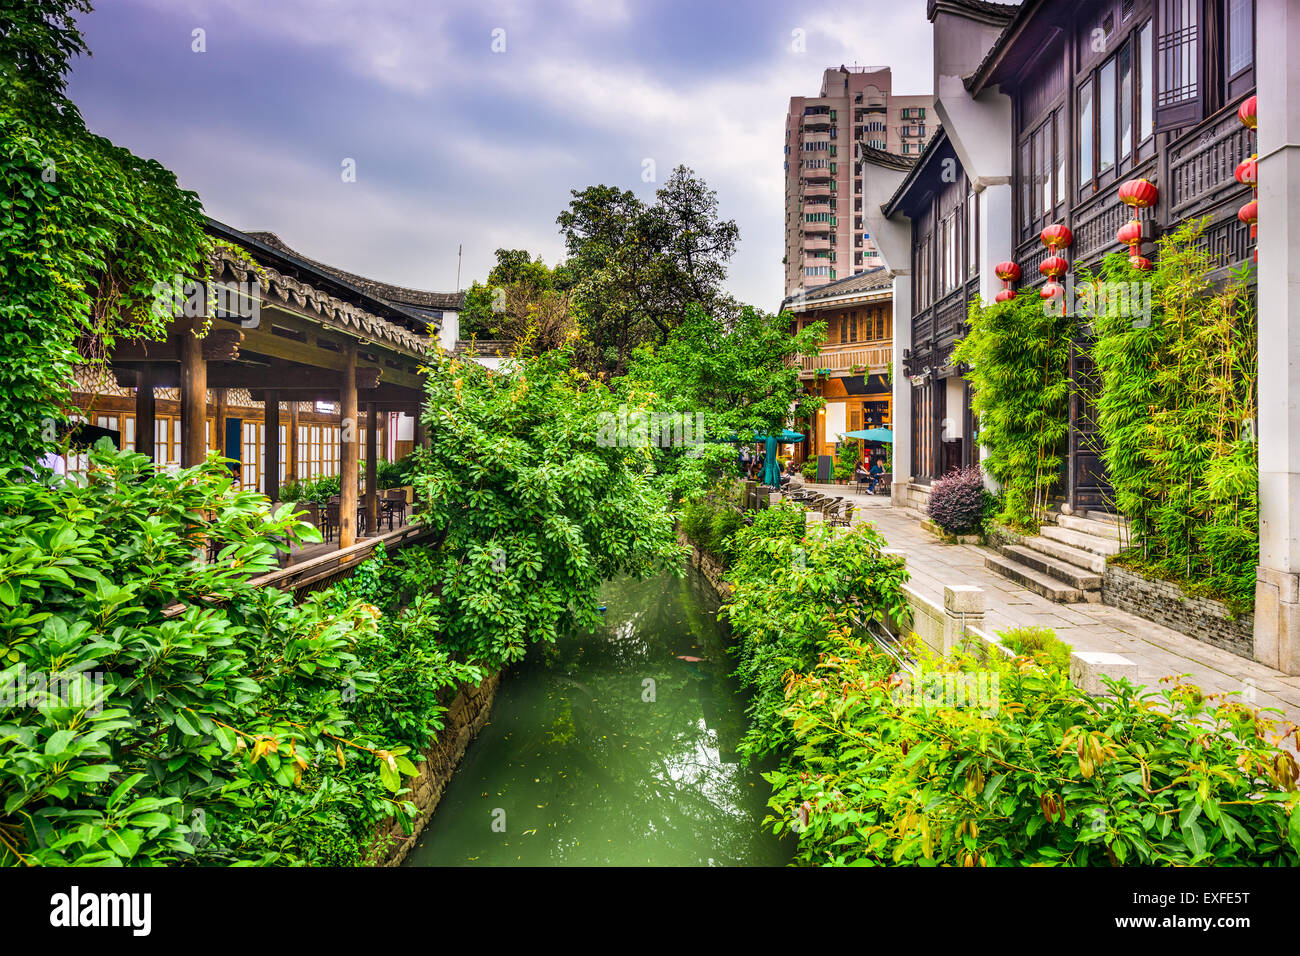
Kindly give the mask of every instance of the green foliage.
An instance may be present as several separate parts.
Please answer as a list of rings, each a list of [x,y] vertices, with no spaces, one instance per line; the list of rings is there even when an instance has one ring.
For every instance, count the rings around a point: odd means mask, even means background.
[[[776,833],[798,833],[796,862],[807,865],[1296,865],[1300,860],[1300,824],[1294,755],[1280,747],[1274,720],[1232,698],[1214,699],[1183,683],[1147,694],[1123,681],[1110,682],[1111,699],[1092,698],[1075,689],[1063,670],[1021,659],[982,662],[960,657],[922,661],[924,693],[893,672],[897,665],[872,644],[834,633],[819,646],[818,666],[791,677],[782,721],[794,745],[779,771],[767,775],[774,787],[769,820]],[[996,692],[972,708],[942,688],[977,683]]]
[[[997,637],[1002,644],[1018,655],[1031,657],[1041,664],[1049,664],[1068,672],[1073,647],[1059,639],[1051,628],[1027,626],[997,632]]]
[[[707,496],[685,501],[682,506],[680,519],[682,531],[704,550],[708,552],[723,566],[728,566],[735,556],[732,547],[733,535],[745,525],[739,494],[731,483],[721,483],[712,489]]]
[[[928,506],[929,516],[947,533],[953,535],[984,534],[991,516],[996,513],[997,499],[988,493],[984,486],[984,478],[979,468],[967,467],[950,472],[934,483]]]
[[[75,106],[62,95],[70,58],[86,51],[73,14],[90,10],[83,0],[53,0],[39,4],[5,4],[0,17],[0,307],[0,467],[31,463],[56,446],[78,354],[76,344],[82,336],[105,349],[118,337],[161,338],[167,320],[152,312],[153,284],[192,274],[206,259],[210,248],[197,195],[179,189],[174,176],[155,161],[146,161],[87,131]]]
[[[969,315],[969,332],[953,352],[953,360],[971,367],[966,376],[973,386],[972,406],[980,421],[979,442],[989,450],[984,466],[1002,487],[1002,521],[1023,529],[1036,529],[1043,519],[1052,490],[1059,484],[1068,444],[1070,380],[1069,353],[1075,318],[1041,301],[1035,289],[1023,289],[1013,300],[984,306],[972,302]]]
[[[1094,352],[1101,383],[1096,414],[1108,473],[1119,510],[1129,518],[1140,564],[1161,576],[1188,582],[1192,592],[1225,599],[1239,613],[1253,607],[1258,547],[1258,454],[1251,428],[1257,413],[1257,323],[1247,266],[1218,288],[1209,279],[1216,262],[1201,241],[1206,222],[1193,220],[1160,240],[1156,269],[1134,274],[1122,256],[1108,256],[1102,275],[1110,281],[1151,281],[1152,313],[1149,320],[1108,310],[1095,319],[1098,336]]]
[[[659,413],[678,413],[695,428],[702,423],[704,434],[692,436],[697,443],[705,438],[719,442],[784,431],[793,404],[802,401],[804,410],[820,408],[822,399],[803,395],[796,356],[816,349],[825,334],[825,323],[817,323],[793,335],[789,314],[773,315],[746,306],[727,322],[692,304],[662,346],[643,345],[635,351],[626,377],[615,382],[616,392],[632,406],[640,405]],[[656,453],[656,470],[665,477],[665,488],[673,498],[701,493],[721,476],[735,474],[735,444],[718,449],[695,447],[662,449]]]
[[[602,581],[620,574],[643,576],[680,566],[681,551],[673,535],[673,516],[652,483],[647,450],[606,441],[602,423],[618,413],[616,396],[569,366],[570,353],[559,350],[520,360],[504,372],[442,354],[431,364],[424,417],[430,450],[416,452],[414,485],[424,509],[418,518],[436,530],[438,546],[425,573],[425,588],[449,649],[492,667],[520,659],[531,643],[553,642],[564,629],[599,624],[597,589]]]
[[[739,239],[735,221],[718,219],[717,195],[686,166],[678,166],[658,191],[654,204],[643,204],[632,192],[602,185],[572,191],[570,206],[556,219],[565,241],[573,287],[573,301],[583,339],[575,354],[580,365],[594,375],[615,376],[623,374],[635,348],[646,342],[664,342],[686,315],[688,305],[695,304],[719,319],[736,311],[722,290],[727,265]]]
[[[527,351],[542,351],[562,346],[575,331],[569,291],[573,284],[573,275],[563,262],[551,270],[538,256],[535,260],[526,250],[496,249],[497,265],[490,271],[486,284],[475,282],[467,292],[465,304],[460,316],[460,337],[504,338],[516,343],[526,343]]]
[[[841,452],[834,462],[833,476],[836,480],[845,481],[851,480],[854,476],[857,461],[854,448],[842,446]]]
[[[823,647],[833,634],[848,633],[859,623],[897,621],[906,613],[902,586],[908,578],[902,559],[881,553],[888,544],[873,527],[861,527],[841,536],[820,525],[805,533],[805,511],[787,502],[758,513],[752,526],[738,530],[733,539],[734,559],[728,575],[734,591],[733,601],[722,610],[737,638],[738,679],[754,693],[748,710],[751,724],[739,750],[748,759],[780,751],[796,739],[786,716],[785,686],[789,676],[814,670]]]
[[[815,481],[817,476],[817,462],[816,458],[809,458],[803,462],[800,468],[801,474],[806,481]]]
[[[461,668],[430,644],[433,630],[401,616],[381,629],[376,608],[340,592],[323,592],[295,606],[289,594],[250,585],[250,578],[273,569],[284,542],[320,539],[315,530],[280,511],[273,516],[257,493],[233,490],[230,472],[216,460],[171,476],[140,455],[112,450],[105,441],[92,454],[88,475],[43,484],[0,471],[0,691],[13,695],[0,715],[0,862],[40,864],[311,862],[314,826],[339,811],[358,842],[381,816],[409,816],[400,778],[417,772],[408,754],[436,725],[431,708],[413,709],[400,721],[385,707],[396,694],[418,695],[479,672]],[[420,676],[422,687],[398,687],[408,672]],[[211,544],[219,555],[210,563],[196,557]],[[423,655],[420,669],[407,668],[411,655]]]

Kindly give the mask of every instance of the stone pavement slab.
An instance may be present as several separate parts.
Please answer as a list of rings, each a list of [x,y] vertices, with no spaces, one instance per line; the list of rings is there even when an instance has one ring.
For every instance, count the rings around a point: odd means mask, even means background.
[[[893,507],[887,496],[858,495],[848,490],[851,486],[812,485],[825,493],[844,496],[866,512],[862,518],[877,528],[892,548],[904,551],[913,586],[925,596],[941,604],[945,585],[977,585],[985,591],[985,627],[990,633],[1017,626],[1036,625],[1054,628],[1058,636],[1079,651],[1119,653],[1137,662],[1139,682],[1155,688],[1164,676],[1183,675],[1208,692],[1240,692],[1257,706],[1278,708],[1291,722],[1300,723],[1300,676],[1289,676],[1130,613],[1102,604],[1058,604],[1031,592],[985,568],[984,557],[991,550],[978,545],[947,544],[922,529],[917,512]]]

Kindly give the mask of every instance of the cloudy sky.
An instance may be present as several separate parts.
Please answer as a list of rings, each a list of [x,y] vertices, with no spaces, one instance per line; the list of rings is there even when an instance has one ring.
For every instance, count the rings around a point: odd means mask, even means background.
[[[458,243],[464,247],[461,287],[486,276],[496,247],[527,248],[552,263],[564,252],[554,223],[573,189],[606,182],[651,198],[656,184],[641,181],[649,159],[661,181],[679,162],[691,166],[717,191],[723,215],[738,220],[742,240],[728,279],[734,295],[769,310],[782,299],[783,129],[789,95],[816,95],[824,66],[890,64],[896,93],[926,92],[930,87],[930,34],[923,0],[818,0],[806,14],[788,0],[643,2],[619,0],[101,0],[81,24],[93,56],[76,63],[69,90],[93,130],[176,171],[182,185],[200,193],[209,215],[244,230],[270,230],[306,256],[388,282],[446,291],[456,287]],[[355,182],[342,181],[347,160],[355,162]],[[803,31],[804,51],[795,51],[795,30]]]

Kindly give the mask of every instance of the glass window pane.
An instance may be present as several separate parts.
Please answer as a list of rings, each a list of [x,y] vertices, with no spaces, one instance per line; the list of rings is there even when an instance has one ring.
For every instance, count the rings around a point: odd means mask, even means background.
[[[1120,52],[1118,56],[1119,82],[1119,155],[1121,159],[1129,156],[1131,148],[1133,103],[1132,98],[1132,74],[1129,48],[1127,44]]]
[[[1079,171],[1080,185],[1087,184],[1093,177],[1093,84],[1090,79],[1079,88]]]
[[[1116,156],[1116,62],[1112,58],[1100,69],[1098,83],[1098,111],[1099,129],[1098,172],[1104,172],[1114,165]]]
[[[1056,181],[1055,192],[1055,203],[1058,205],[1064,202],[1065,196],[1066,169],[1065,168],[1066,138],[1063,127],[1063,108],[1058,108],[1053,115],[1053,123],[1055,134],[1055,146],[1056,166],[1055,177]]]
[[[1140,58],[1139,122],[1138,127],[1139,141],[1145,140],[1153,131],[1153,98],[1154,76],[1152,70],[1152,26],[1149,21],[1142,29],[1139,36]]]
[[[1253,60],[1252,42],[1253,36],[1253,0],[1230,0],[1228,10],[1229,64],[1229,76],[1234,75],[1252,64]]]

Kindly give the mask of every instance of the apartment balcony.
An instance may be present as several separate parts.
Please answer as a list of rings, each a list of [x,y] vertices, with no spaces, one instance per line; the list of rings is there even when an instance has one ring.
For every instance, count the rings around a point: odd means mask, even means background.
[[[892,359],[892,340],[826,345],[817,354],[800,356],[801,378],[811,378],[819,370],[841,375],[850,374],[880,374],[886,372]]]
[[[807,252],[826,251],[830,251],[831,247],[829,237],[816,238],[809,236],[805,236],[803,243],[803,249]]]
[[[802,142],[806,144],[809,143],[831,143],[831,138],[829,132],[809,131],[802,136]]]
[[[824,235],[836,230],[836,226],[826,221],[820,222],[803,222],[800,227],[805,235],[818,234]]]
[[[806,114],[802,117],[804,129],[824,128],[828,127],[832,123],[829,113],[820,113],[818,114]]]
[[[803,195],[805,199],[823,197],[829,198],[832,192],[829,181],[822,183],[807,183],[803,189]]]

